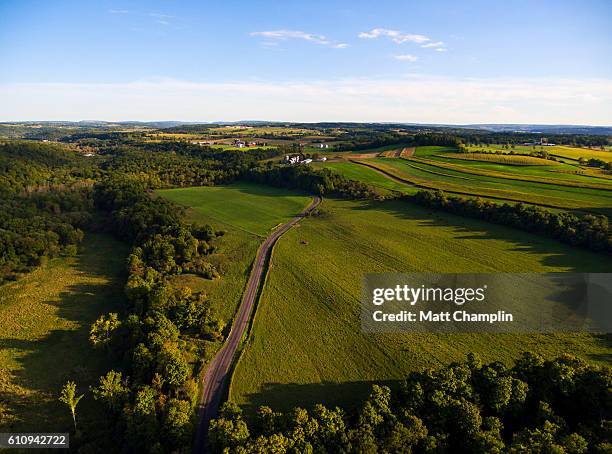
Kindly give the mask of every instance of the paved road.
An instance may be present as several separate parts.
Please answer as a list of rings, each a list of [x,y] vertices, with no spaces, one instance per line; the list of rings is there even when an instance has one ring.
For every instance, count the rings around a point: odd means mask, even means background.
[[[295,224],[317,207],[321,200],[319,197],[315,197],[309,206],[301,213],[272,233],[259,248],[238,313],[225,344],[213,359],[208,366],[203,381],[203,394],[199,406],[199,418],[195,444],[193,452],[199,454],[209,451],[207,437],[210,420],[216,417],[218,408],[221,402],[223,391],[228,377],[228,373],[237,349],[250,320],[252,310],[255,304],[259,287],[265,276],[265,265],[273,246],[278,239]]]

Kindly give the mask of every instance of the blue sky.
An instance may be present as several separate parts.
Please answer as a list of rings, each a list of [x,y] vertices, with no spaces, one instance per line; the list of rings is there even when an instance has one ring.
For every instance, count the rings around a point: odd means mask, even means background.
[[[170,119],[196,121],[255,119],[303,121],[393,121],[454,123],[491,122],[612,124],[612,29],[612,1],[594,1],[302,1],[212,2],[200,1],[56,1],[0,0],[0,120],[62,119],[153,120]]]

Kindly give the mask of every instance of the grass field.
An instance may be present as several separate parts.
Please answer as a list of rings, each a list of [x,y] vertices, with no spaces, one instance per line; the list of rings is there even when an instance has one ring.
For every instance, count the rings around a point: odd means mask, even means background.
[[[88,339],[90,326],[100,314],[112,311],[121,311],[123,302],[124,265],[128,252],[127,246],[106,236],[87,234],[81,251],[76,257],[57,259],[38,269],[17,282],[3,285],[0,295],[0,431],[5,432],[33,432],[43,430],[47,432],[67,432],[73,425],[68,409],[57,400],[61,388],[68,379],[76,381],[79,392],[83,392],[111,367],[110,359],[105,352],[93,350]],[[79,416],[85,419],[91,410],[92,396],[88,393],[79,406]]]
[[[549,166],[557,164],[553,161],[535,157],[518,155],[483,153],[476,153],[472,152],[470,153],[451,153],[443,154],[444,157],[463,160],[473,160],[478,161],[493,162],[507,165],[520,166],[542,165]]]
[[[311,200],[309,196],[286,190],[246,183],[237,183],[229,186],[201,187],[161,190],[157,193],[175,202],[190,207],[187,213],[189,222],[210,223],[216,230],[225,230],[225,235],[216,241],[217,251],[209,257],[221,274],[221,278],[212,281],[189,275],[180,277],[176,282],[190,287],[197,291],[203,290],[207,295],[216,313],[225,321],[231,321],[242,297],[252,262],[263,239],[272,228],[285,222],[305,208]]]
[[[452,170],[460,173],[467,177],[474,175],[486,177],[494,177],[508,180],[521,181],[531,183],[543,183],[566,187],[593,189],[608,191],[612,191],[612,181],[573,172],[565,165],[553,166],[525,166],[494,164],[471,160],[451,159],[440,157],[434,158],[411,157],[412,165],[426,165],[438,168]],[[472,165],[473,163],[489,165],[489,168],[482,165]],[[531,170],[527,173],[525,169]]]
[[[245,183],[237,183],[232,185],[209,187],[198,187],[162,190],[157,191],[157,193],[179,204],[190,207],[190,218],[197,222],[203,215],[208,222],[215,222],[233,227],[255,235],[265,235],[274,227],[285,222],[298,213],[308,204],[311,198],[304,194],[267,186]]]
[[[415,159],[425,159],[435,161],[439,164],[459,165],[466,171],[481,170],[493,174],[501,174],[507,178],[530,177],[561,180],[568,184],[610,186],[611,181],[595,169],[587,167],[581,167],[576,163],[567,163],[547,161],[551,164],[547,166],[515,166],[498,163],[473,160],[458,160],[453,158],[460,158],[463,154],[456,151],[450,153],[448,148],[438,147],[418,147]]]
[[[359,300],[363,272],[416,271],[464,272],[610,271],[612,258],[565,246],[554,241],[506,228],[424,209],[401,202],[391,201],[376,205],[365,202],[338,201],[325,199],[320,215],[311,217],[287,233],[276,246],[270,271],[257,312],[252,335],[232,379],[230,398],[250,411],[262,404],[285,410],[297,405],[308,406],[321,401],[329,405],[357,403],[366,395],[371,383],[404,378],[409,371],[462,359],[467,352],[477,352],[486,361],[499,360],[510,364],[523,350],[535,350],[549,357],[567,351],[593,361],[610,361],[611,339],[585,335],[399,335],[361,334],[359,322]]]
[[[563,164],[547,166],[521,166],[471,160],[452,159],[448,150],[441,147],[418,147],[427,148],[427,152],[419,151],[417,156],[400,159],[396,158],[368,158],[314,163],[315,167],[331,169],[351,179],[357,180],[379,189],[381,193],[392,191],[407,193],[415,193],[419,188],[438,189],[464,196],[480,197],[495,201],[521,202],[542,205],[552,209],[588,211],[596,213],[609,214],[612,210],[612,180],[563,172],[575,167]],[[406,182],[399,182],[381,174],[363,164],[378,168]],[[555,167],[556,171],[542,170]]]
[[[605,213],[609,212],[612,207],[612,191],[608,190],[536,182],[502,177],[484,172],[480,174],[463,170],[461,166],[449,164],[442,168],[419,158],[409,160],[389,158],[368,159],[367,162],[421,187],[469,195],[479,195],[485,197],[495,197],[512,201],[519,201],[553,207],[574,210],[582,210]],[[507,166],[517,168],[519,166]]]
[[[513,148],[507,149],[500,144],[491,144],[488,146],[473,146],[467,147],[472,151],[476,152],[481,151],[503,151],[508,152],[513,149],[515,153],[529,154],[534,151],[546,150],[550,155],[553,155],[575,160],[582,158],[588,159],[592,158],[601,159],[607,162],[612,162],[612,151],[606,150],[574,147],[557,145],[553,146],[529,146],[517,145]]]
[[[383,194],[393,191],[404,193],[412,193],[416,192],[416,188],[412,186],[400,183],[392,180],[369,168],[347,161],[337,161],[329,162],[322,163],[314,163],[314,167],[319,168],[327,168],[341,174],[349,179],[360,181],[378,189]]]
[[[498,201],[519,202],[541,205],[552,209],[599,213],[610,215],[612,211],[612,179],[574,164],[550,161],[519,155],[467,154],[448,147],[429,146],[417,147],[415,155],[403,159],[378,157],[359,154],[360,160],[352,159],[350,154],[342,156],[352,162],[332,161],[318,166],[331,168],[351,179],[358,180],[384,191],[414,192],[416,188],[437,189],[464,196],[480,197]],[[373,166],[405,181],[404,185],[377,173],[372,169],[357,169],[356,161]]]

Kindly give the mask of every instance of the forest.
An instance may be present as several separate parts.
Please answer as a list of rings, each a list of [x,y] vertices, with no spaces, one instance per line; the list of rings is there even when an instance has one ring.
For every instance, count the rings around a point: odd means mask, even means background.
[[[370,396],[353,412],[317,405],[310,411],[298,407],[285,414],[264,406],[260,407],[253,422],[247,422],[236,404],[226,403],[211,427],[211,439],[216,452],[244,453],[261,452],[400,453],[571,453],[575,454],[591,452],[601,454],[610,452],[612,404],[609,388],[612,384],[610,369],[591,366],[569,354],[549,361],[533,353],[525,353],[511,369],[498,362],[484,364],[476,355],[470,354],[465,362],[412,373],[392,390],[387,386],[373,385]]]

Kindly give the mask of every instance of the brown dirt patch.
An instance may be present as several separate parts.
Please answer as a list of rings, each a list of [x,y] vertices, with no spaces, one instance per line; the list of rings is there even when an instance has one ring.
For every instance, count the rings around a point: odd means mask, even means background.
[[[409,157],[413,156],[416,150],[416,147],[406,147],[402,149],[399,156],[402,157]]]

